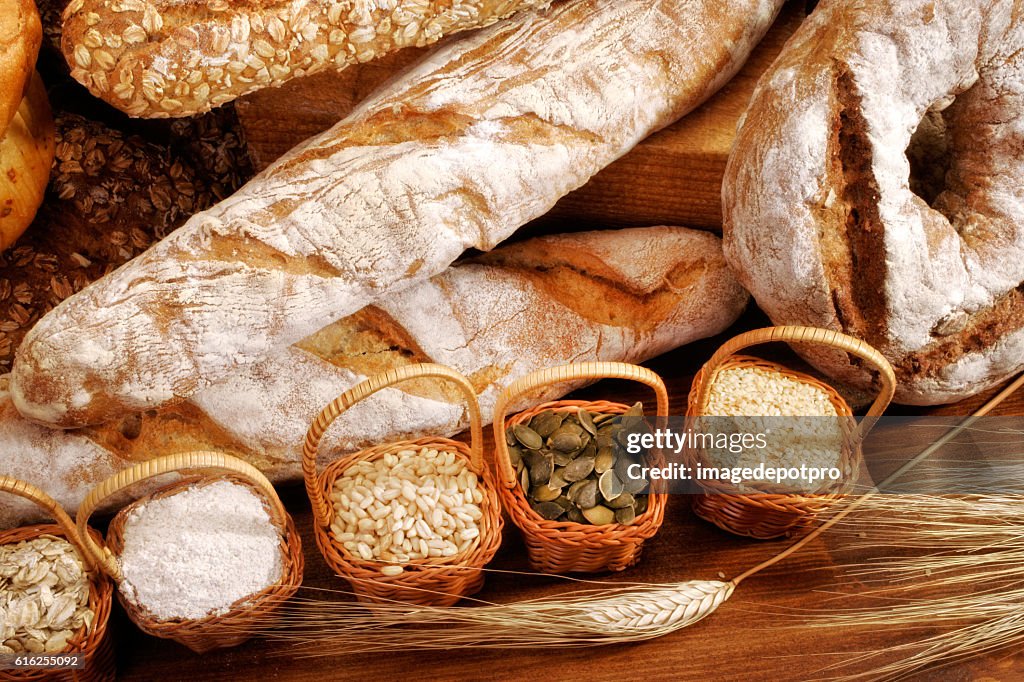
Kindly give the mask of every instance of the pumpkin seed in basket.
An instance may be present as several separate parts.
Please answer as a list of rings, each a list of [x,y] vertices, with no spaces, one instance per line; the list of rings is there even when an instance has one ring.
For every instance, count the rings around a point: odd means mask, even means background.
[[[539,434],[528,426],[517,424],[511,428],[515,437],[524,447],[533,450],[539,450],[543,445],[543,440]]]
[[[626,453],[625,447],[628,431],[622,423],[626,417],[642,417],[642,406],[638,402],[624,414],[592,413],[586,410],[542,411],[525,424],[512,425],[506,433],[512,463],[519,474],[520,484],[532,509],[543,519],[597,525],[614,524],[630,524],[647,510],[647,496],[638,494],[647,487],[647,481],[630,478],[627,473],[630,465],[640,460]]]

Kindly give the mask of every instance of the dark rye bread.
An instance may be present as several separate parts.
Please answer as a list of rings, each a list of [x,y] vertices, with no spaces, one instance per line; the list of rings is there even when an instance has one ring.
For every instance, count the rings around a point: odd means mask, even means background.
[[[728,164],[723,191],[725,250],[732,267],[775,323],[819,326],[841,330],[868,341],[887,355],[898,375],[897,402],[932,405],[964,398],[1004,380],[1024,367],[1024,166],[1020,133],[1024,94],[1024,0],[988,0],[982,3],[899,1],[854,4],[825,0],[799,29],[757,87]],[[845,354],[798,349],[821,370],[845,382],[869,387],[873,376]]]

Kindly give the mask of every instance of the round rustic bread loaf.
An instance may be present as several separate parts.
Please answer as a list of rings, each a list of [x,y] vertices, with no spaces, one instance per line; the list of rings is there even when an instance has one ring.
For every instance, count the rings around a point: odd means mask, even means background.
[[[34,0],[0,0],[0,135],[2,135],[17,111],[33,74],[36,59],[42,38],[42,30],[39,16]]]
[[[40,19],[33,0],[0,0],[0,251],[8,247],[30,224],[43,198],[54,151],[53,121],[45,89],[34,68],[42,37]]]
[[[761,79],[740,127],[723,186],[725,250],[732,267],[775,323],[812,325],[846,331],[878,347],[893,363],[899,377],[898,402],[933,405],[969,396],[1006,379],[1024,365],[1024,0],[988,0],[983,2],[891,0],[863,3],[823,0]],[[816,367],[840,380],[864,386],[872,383],[870,372],[844,353],[799,349]]]
[[[35,75],[23,100],[0,140],[0,251],[6,249],[22,234],[32,221],[44,197],[55,150],[54,123],[45,88],[39,76]]]

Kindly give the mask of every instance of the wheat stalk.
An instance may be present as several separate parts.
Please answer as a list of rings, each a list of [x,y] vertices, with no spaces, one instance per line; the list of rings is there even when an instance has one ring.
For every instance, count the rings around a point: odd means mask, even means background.
[[[697,580],[667,584],[637,584],[593,589],[555,597],[501,604],[477,601],[478,607],[427,607],[404,603],[368,604],[317,599],[296,599],[282,607],[276,626],[260,633],[273,638],[288,640],[294,645],[287,653],[314,656],[415,649],[506,648],[545,646],[593,646],[650,639],[683,629],[713,614],[743,581],[786,559],[844,521],[849,515],[875,499],[881,489],[903,476],[1004,400],[1024,384],[1024,374],[967,419],[898,469],[882,483],[844,506],[823,523],[778,554],[727,581]],[[940,645],[933,656],[944,655]]]
[[[900,680],[926,667],[952,664],[1024,643],[1024,498],[1010,495],[983,495],[943,496],[917,495],[896,497],[880,496],[862,503],[860,517],[863,525],[839,523],[832,529],[845,552],[884,551],[884,555],[848,566],[845,573],[874,588],[862,595],[871,599],[872,606],[840,609],[831,604],[827,613],[805,614],[805,622],[813,627],[893,628],[915,630],[949,627],[947,631],[899,644],[883,652],[870,652],[830,665],[825,671],[835,671],[854,666],[862,667],[883,654],[900,658],[863,672],[832,678],[843,680],[877,679]],[[872,529],[868,535],[862,531],[865,524]]]
[[[401,603],[367,604],[349,601],[326,601],[315,599],[297,599],[284,606],[273,629],[263,633],[296,643],[300,652],[317,655],[336,653],[362,653],[412,649],[493,648],[521,648],[542,645],[593,646],[653,639],[692,625],[714,612],[733,593],[733,583],[714,580],[696,580],[673,584],[654,585],[644,584],[578,591],[568,595],[502,604],[489,604],[467,608],[417,606]]]

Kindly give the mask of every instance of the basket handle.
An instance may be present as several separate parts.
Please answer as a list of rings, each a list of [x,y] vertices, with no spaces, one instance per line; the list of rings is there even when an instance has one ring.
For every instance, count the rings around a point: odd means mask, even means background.
[[[748,331],[733,338],[722,345],[705,364],[698,376],[702,379],[701,384],[693,389],[698,391],[698,405],[706,405],[709,399],[714,376],[718,368],[732,356],[743,349],[756,345],[774,342],[803,343],[827,346],[854,355],[878,368],[882,385],[878,394],[853,434],[854,442],[858,443],[863,441],[892,400],[896,386],[896,378],[890,363],[878,350],[861,340],[834,330],[802,326],[777,326]]]
[[[213,451],[193,451],[168,455],[141,462],[111,476],[90,491],[80,506],[76,516],[79,535],[86,549],[101,569],[116,581],[121,581],[122,575],[118,561],[108,547],[98,545],[88,534],[86,530],[90,516],[104,500],[135,483],[158,475],[186,469],[211,469],[227,471],[247,479],[259,489],[270,504],[271,516],[276,525],[283,527],[286,523],[286,513],[278,495],[270,482],[258,469],[236,457]]]
[[[496,459],[504,486],[514,488],[517,483],[515,471],[512,466],[505,437],[504,424],[508,406],[525,393],[542,386],[580,380],[593,380],[609,378],[631,380],[648,386],[654,390],[657,403],[657,416],[667,417],[669,413],[669,400],[667,390],[661,378],[649,369],[631,364],[618,362],[597,361],[572,364],[537,370],[518,379],[501,392],[495,404],[493,422]]]
[[[74,522],[57,501],[35,485],[16,478],[5,476],[0,476],[0,491],[7,492],[31,501],[46,511],[51,518],[59,525],[66,535],[68,542],[74,546],[79,554],[87,573],[92,574],[96,567],[89,553],[82,543],[80,533]]]
[[[305,485],[317,523],[325,528],[330,525],[332,513],[329,504],[325,501],[317,483],[317,454],[322,437],[331,424],[344,412],[358,402],[383,389],[408,380],[420,377],[432,377],[446,379],[454,383],[465,396],[470,416],[470,442],[471,464],[478,474],[484,471],[482,440],[482,421],[475,389],[465,376],[447,366],[431,363],[421,363],[398,367],[368,378],[336,398],[319,413],[307,432],[303,447],[302,464]]]

